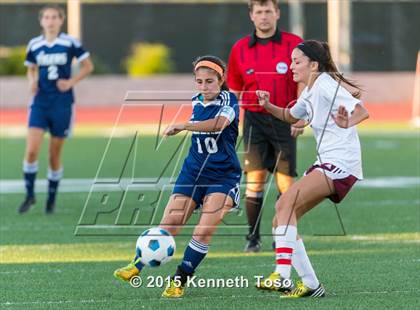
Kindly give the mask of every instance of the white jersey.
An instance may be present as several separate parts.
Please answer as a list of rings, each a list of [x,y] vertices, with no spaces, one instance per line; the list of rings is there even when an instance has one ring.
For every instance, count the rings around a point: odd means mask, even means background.
[[[322,73],[316,80],[311,89],[305,88],[302,92],[295,105],[291,108],[290,112],[293,117],[299,119],[305,119],[309,121],[317,143],[317,159],[316,164],[330,163],[342,169],[347,173],[353,175],[359,179],[363,179],[361,159],[361,149],[357,131],[355,126],[346,129],[338,127],[332,118],[330,114],[337,115],[339,105],[344,106],[350,116],[357,104],[361,104],[361,100],[354,98],[343,86],[338,86],[338,82],[333,79],[328,73]],[[335,92],[337,93],[334,101]]]

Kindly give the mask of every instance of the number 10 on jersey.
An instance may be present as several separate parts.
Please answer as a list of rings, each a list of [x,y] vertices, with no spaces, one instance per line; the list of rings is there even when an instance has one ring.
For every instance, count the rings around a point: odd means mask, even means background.
[[[217,152],[218,150],[216,139],[212,137],[208,137],[204,139],[204,144],[206,149],[209,154],[213,154]],[[197,141],[198,153],[203,154],[203,150],[201,142],[199,138],[197,136],[196,141]]]

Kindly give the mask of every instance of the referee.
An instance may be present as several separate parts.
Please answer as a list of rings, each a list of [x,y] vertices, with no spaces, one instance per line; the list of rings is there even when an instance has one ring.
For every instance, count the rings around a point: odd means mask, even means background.
[[[278,0],[248,0],[250,18],[255,27],[255,31],[250,35],[241,39],[234,44],[229,57],[227,80],[230,89],[241,101],[242,107],[245,111],[243,133],[245,149],[244,168],[247,177],[246,200],[246,209],[249,227],[245,252],[257,252],[261,250],[260,223],[264,192],[264,188],[268,172],[275,173],[275,179],[279,192],[283,193],[290,187],[296,174],[296,137],[303,132],[299,124],[292,127],[267,113],[258,103],[255,93],[257,89],[268,91],[273,104],[284,107],[297,98],[297,85],[293,80],[289,67],[291,63],[291,55],[293,48],[303,40],[299,37],[293,34],[281,31],[277,27],[277,23],[280,17],[280,10],[278,6]],[[273,218],[273,228],[276,226]]]

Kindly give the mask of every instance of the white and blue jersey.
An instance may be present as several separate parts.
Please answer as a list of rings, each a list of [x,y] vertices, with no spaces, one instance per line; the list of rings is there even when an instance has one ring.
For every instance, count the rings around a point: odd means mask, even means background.
[[[33,38],[28,44],[25,63],[26,66],[38,66],[38,90],[33,99],[30,110],[29,119],[29,127],[41,128],[50,131],[51,135],[58,137],[67,137],[71,130],[72,120],[72,105],[74,101],[74,97],[72,88],[62,93],[57,87],[57,81],[60,79],[71,79],[71,65],[74,57],[81,61],[89,57],[89,53],[85,51],[78,40],[66,34],[62,33],[52,42],[48,43],[43,35]]]
[[[193,111],[190,122],[199,122],[213,119],[218,116],[226,117],[230,122],[228,126],[220,132],[192,132],[191,145],[188,155],[184,162],[181,172],[177,180],[173,193],[179,193],[193,198],[197,205],[201,205],[204,197],[213,192],[221,192],[231,196],[236,206],[239,202],[239,184],[241,176],[241,169],[235,148],[238,135],[239,111],[239,107],[236,96],[232,93],[227,91],[221,91],[217,97],[211,102],[205,103],[201,94],[195,95],[192,99]]]
[[[74,102],[73,89],[63,92],[59,91],[56,84],[58,79],[70,79],[71,75],[71,64],[74,57],[81,61],[89,57],[89,53],[85,51],[78,40],[64,33],[60,33],[56,39],[52,42],[48,43],[43,35],[34,38],[28,43],[26,57],[24,64],[27,66],[38,66],[38,72],[39,76],[38,83],[38,92],[36,93],[32,104],[41,106],[48,107],[54,104],[66,105],[70,105]]]

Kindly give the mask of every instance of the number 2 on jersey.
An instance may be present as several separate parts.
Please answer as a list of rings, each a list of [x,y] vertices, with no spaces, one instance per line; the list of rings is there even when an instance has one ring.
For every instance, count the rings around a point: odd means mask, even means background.
[[[58,79],[59,75],[58,77],[58,67],[54,65],[52,65],[48,67],[48,79],[50,80],[54,80]]]
[[[212,137],[208,137],[204,139],[204,143],[207,151],[209,154],[213,154],[217,152],[218,150],[217,144],[216,140]],[[196,138],[198,150],[198,153],[203,154],[203,151],[201,143],[199,138]]]

